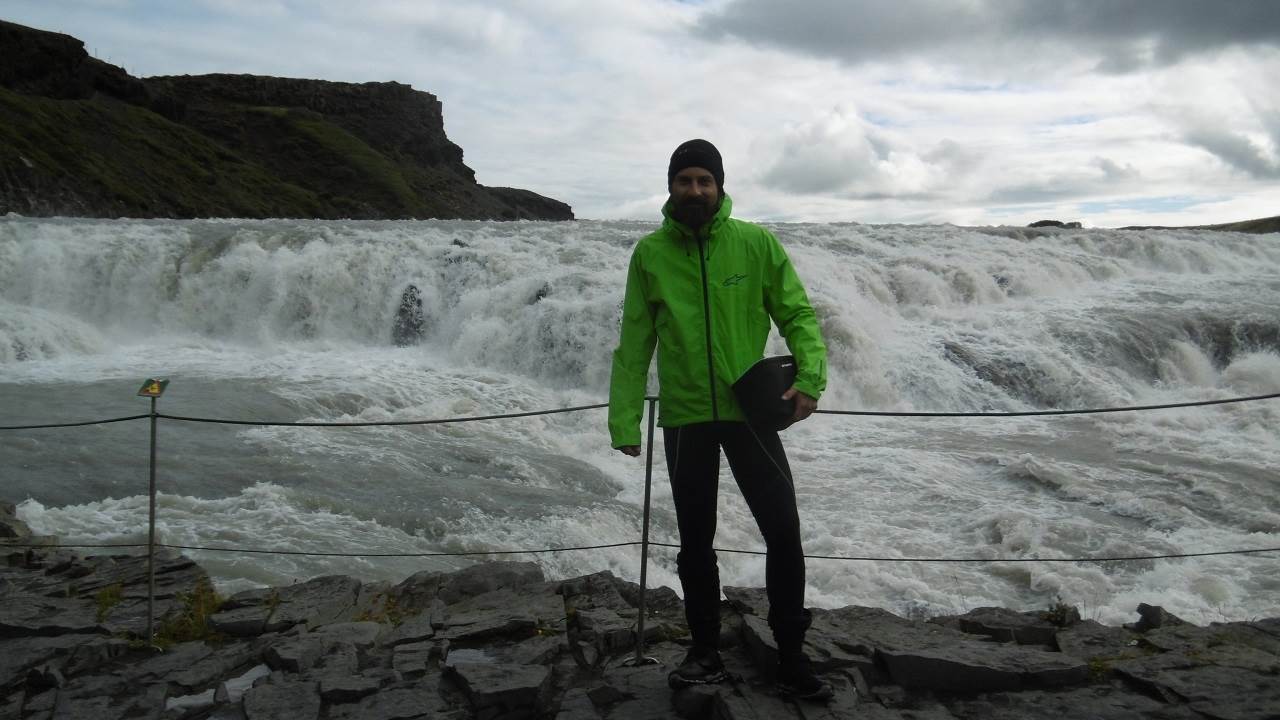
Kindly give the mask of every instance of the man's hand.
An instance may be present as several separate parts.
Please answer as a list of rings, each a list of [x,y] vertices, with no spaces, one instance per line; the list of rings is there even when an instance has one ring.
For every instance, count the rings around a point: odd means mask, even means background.
[[[630,446],[623,446],[616,448],[621,452],[632,457],[639,457],[642,448],[638,445],[632,445]]]
[[[817,400],[806,394],[798,390],[793,386],[782,395],[783,400],[795,399],[795,412],[793,416],[792,423],[799,422],[809,417],[817,408]]]

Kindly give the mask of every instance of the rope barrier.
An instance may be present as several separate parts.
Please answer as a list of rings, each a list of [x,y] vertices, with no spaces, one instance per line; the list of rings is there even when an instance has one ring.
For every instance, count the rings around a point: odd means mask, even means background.
[[[1115,413],[1198,407],[1258,401],[1280,398],[1280,393],[1220,399],[1148,405],[1058,410],[987,412],[938,412],[833,410],[817,409],[814,414],[885,417],[1018,417]],[[185,422],[247,426],[320,427],[370,427],[445,424],[518,418],[568,413],[609,407],[607,403],[595,404],[525,412],[417,420],[350,422],[304,421],[254,421],[174,415],[159,413],[155,417]],[[0,426],[0,431],[71,427],[105,424],[149,418],[147,414],[107,419],[76,422],[12,426]]]
[[[648,480],[646,476],[646,539],[619,543],[551,548],[445,552],[393,553],[367,552],[363,553],[275,550],[256,548],[173,545],[153,542],[125,544],[57,544],[2,542],[0,547],[59,549],[100,549],[149,547],[148,558],[152,558],[155,546],[179,550],[324,557],[454,557],[533,554],[607,549],[640,545],[646,553],[649,545],[678,549],[679,545],[648,540]],[[185,422],[263,427],[272,426],[299,427],[375,427],[429,425],[531,417],[605,408],[607,403],[535,411],[421,420],[354,422],[306,422],[250,421],[174,415],[155,413],[155,396],[152,396],[152,413],[100,420],[15,426],[0,426],[0,430],[22,430],[75,427],[123,422],[148,418],[152,419],[152,473],[155,460],[155,423],[160,418]],[[1015,417],[1132,412],[1229,404],[1280,398],[1280,393],[1244,397],[1152,405],[1086,409],[996,412],[906,412],[818,410],[821,414],[856,416],[897,417]],[[901,563],[1012,563],[1045,562],[1049,563],[1122,562],[1268,553],[1280,551],[1280,547],[1203,552],[1087,558],[914,558],[863,556],[805,555],[805,559]],[[715,548],[717,552],[766,556],[765,551]],[[153,473],[151,518],[154,523],[154,477]],[[148,635],[150,635],[152,616],[148,610]],[[650,403],[650,416],[655,398],[645,397]]]
[[[74,548],[125,548],[148,547],[147,543],[117,544],[59,544],[37,543],[25,543],[11,542],[7,541],[0,541],[0,548],[44,548],[51,549]]]
[[[1039,562],[1056,563],[1120,562],[1253,554],[1280,552],[1280,547],[1188,553],[1100,557],[1050,558],[948,558],[944,557],[922,558],[884,557],[876,556],[804,555],[805,559],[899,563],[1021,563]],[[156,547],[184,550],[296,556],[345,557],[450,557],[550,553],[606,549],[642,545],[641,540],[616,543],[584,546],[569,546],[557,548],[407,553],[295,551],[237,547],[196,546],[156,543]],[[4,542],[0,547],[39,548],[127,548],[146,547],[146,543],[124,544],[70,544],[16,543]],[[716,552],[764,556],[766,551],[715,547]],[[679,550],[680,545],[650,540],[649,545]]]
[[[1079,563],[1088,562],[1116,562],[1169,559],[1279,552],[1280,547],[1190,553],[1131,556],[1069,558],[904,558],[864,556],[804,555],[805,559],[813,559],[910,563],[1004,563],[1037,562]],[[766,551],[719,548],[712,548],[717,552],[766,556]],[[650,541],[651,545],[677,549],[681,547],[677,544]]]
[[[0,426],[0,431],[54,428],[74,427],[115,423],[135,420],[149,418],[148,414],[88,421],[44,424],[13,426]]]
[[[247,421],[158,414],[159,418],[188,422],[235,425],[260,426],[313,427],[365,427],[443,424],[516,418],[567,413],[608,407],[607,403],[596,404],[546,410],[501,414],[420,420],[351,422],[328,422],[318,421],[312,422],[302,421],[298,422],[276,421]]]
[[[186,546],[157,543],[156,546],[174,549],[262,554],[337,557],[449,557],[548,553],[602,549],[640,545],[640,541],[588,546],[575,546],[555,548],[448,552],[400,553],[348,553],[313,551],[290,551],[226,547]]]
[[[1151,405],[1100,408],[1057,410],[994,412],[901,412],[879,411],[817,410],[814,413],[851,416],[908,417],[1007,417],[1094,414],[1141,411],[1194,407],[1239,403],[1280,398],[1280,393],[1224,399]]]

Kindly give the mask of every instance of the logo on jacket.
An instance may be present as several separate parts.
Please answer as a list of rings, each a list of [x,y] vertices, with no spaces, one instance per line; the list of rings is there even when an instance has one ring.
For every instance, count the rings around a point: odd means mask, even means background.
[[[747,275],[736,274],[727,278],[723,282],[723,287],[729,287],[738,285],[743,280],[747,278]]]

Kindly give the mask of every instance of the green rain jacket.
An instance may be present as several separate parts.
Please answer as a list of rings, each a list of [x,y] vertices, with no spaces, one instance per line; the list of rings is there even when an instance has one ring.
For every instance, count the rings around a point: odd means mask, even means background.
[[[613,448],[641,444],[640,426],[649,366],[656,343],[658,349],[659,425],[669,427],[718,420],[743,421],[743,414],[731,390],[732,383],[763,357],[772,318],[797,362],[796,388],[817,400],[826,385],[826,350],[815,313],[796,273],[779,241],[763,227],[731,218],[732,201],[726,194],[714,219],[697,234],[670,216],[670,202],[663,209],[663,226],[640,240],[631,256],[624,299],[619,344],[613,354],[608,419]]]

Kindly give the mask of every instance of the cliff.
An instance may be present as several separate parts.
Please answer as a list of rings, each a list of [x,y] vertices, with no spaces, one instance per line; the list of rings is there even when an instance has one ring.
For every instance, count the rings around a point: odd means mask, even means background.
[[[570,206],[529,191],[480,185],[463,161],[463,151],[444,134],[442,105],[435,96],[395,82],[361,84],[241,75],[168,76],[138,79],[117,67],[89,57],[78,39],[0,21],[0,214],[156,217],[232,217],[537,219],[572,220]]]

